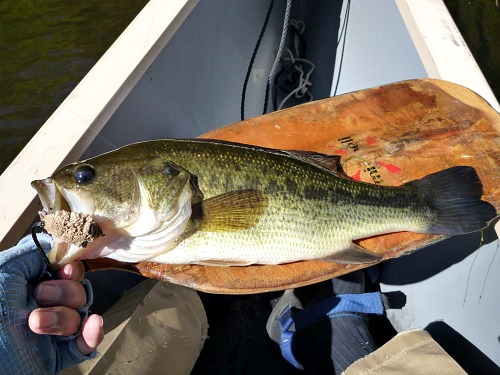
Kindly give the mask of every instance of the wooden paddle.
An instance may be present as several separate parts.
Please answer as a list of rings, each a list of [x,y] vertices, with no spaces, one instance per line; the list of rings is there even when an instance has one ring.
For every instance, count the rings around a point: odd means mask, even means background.
[[[218,129],[201,137],[239,142],[280,149],[305,150],[341,156],[345,172],[353,178],[376,184],[399,185],[452,166],[469,165],[476,169],[484,185],[484,198],[500,210],[500,115],[475,93],[461,86],[443,81],[426,79],[401,82],[364,90],[307,104],[261,116]],[[128,264],[106,259],[86,260],[89,270],[116,268],[129,271],[211,293],[245,294],[288,289],[318,282],[363,268],[369,265],[350,265],[310,261],[271,266],[261,265],[241,267],[227,267],[188,265],[176,266],[147,262]],[[378,236],[358,241],[360,245],[373,252],[382,254],[384,260],[405,255],[445,238],[441,236],[401,232]]]

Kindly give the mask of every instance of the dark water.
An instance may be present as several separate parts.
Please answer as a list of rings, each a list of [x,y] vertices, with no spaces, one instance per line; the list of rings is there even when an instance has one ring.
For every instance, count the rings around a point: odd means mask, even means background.
[[[500,9],[495,0],[443,0],[447,7],[455,22],[487,80],[497,99],[500,101]]]
[[[78,1],[56,0],[0,0],[0,173],[4,170],[22,148],[89,70],[146,3],[146,0],[94,0]],[[500,95],[500,10],[493,0],[444,0],[498,99]]]
[[[4,170],[22,148],[121,33],[147,2],[146,0],[94,0],[78,1],[56,0],[0,0],[0,173]]]

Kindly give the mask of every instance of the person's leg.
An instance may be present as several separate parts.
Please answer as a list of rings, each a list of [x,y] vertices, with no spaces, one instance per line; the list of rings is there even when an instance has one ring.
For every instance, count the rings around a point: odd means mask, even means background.
[[[344,374],[347,375],[370,374],[401,374],[424,375],[438,374],[445,375],[466,375],[466,373],[443,349],[437,342],[433,340],[429,333],[423,330],[410,330],[398,334],[391,340],[377,350],[348,367]]]
[[[105,337],[98,349],[98,356],[93,360],[85,362],[62,373],[66,375],[75,374],[102,374],[106,373],[133,374],[189,374],[200,352],[207,337],[208,324],[203,305],[196,291],[184,287],[149,279],[129,291],[108,311],[103,315],[104,321]]]
[[[383,313],[383,308],[380,295],[376,294],[365,294],[365,272],[358,271],[312,286],[286,291],[274,308],[267,325],[268,333],[271,339],[279,344],[285,358],[291,363],[296,361],[295,365],[309,373],[332,373],[339,374],[355,361],[373,352],[377,347],[368,328],[368,316],[362,311]],[[339,310],[343,297],[353,302],[352,307],[357,303],[356,297],[364,298],[366,295],[366,302],[362,302],[365,306],[357,311],[352,311],[348,308]],[[289,330],[293,332],[293,342],[287,345],[288,336],[282,334],[283,323],[287,318],[287,313],[293,323]],[[372,301],[376,306],[369,306]]]

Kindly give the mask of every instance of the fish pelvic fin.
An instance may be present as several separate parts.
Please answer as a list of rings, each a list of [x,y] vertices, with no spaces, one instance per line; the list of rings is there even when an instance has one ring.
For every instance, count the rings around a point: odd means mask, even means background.
[[[317,260],[337,263],[350,264],[357,264],[374,263],[378,262],[382,259],[382,255],[375,253],[369,251],[360,246],[353,243],[350,243],[349,247],[346,248],[327,257],[321,258]]]
[[[199,230],[216,232],[227,231],[236,231],[250,228],[256,225],[267,208],[268,201],[265,195],[258,190],[248,189],[229,192],[208,199],[200,203],[192,210],[200,216],[200,223]]]
[[[495,207],[486,201],[480,200],[483,193],[483,187],[477,173],[474,168],[466,166],[457,166],[427,176],[419,180],[413,181],[406,184],[417,188],[422,197],[431,209],[430,224],[426,233],[435,234],[453,235],[462,234],[478,231],[487,226],[498,215]]]

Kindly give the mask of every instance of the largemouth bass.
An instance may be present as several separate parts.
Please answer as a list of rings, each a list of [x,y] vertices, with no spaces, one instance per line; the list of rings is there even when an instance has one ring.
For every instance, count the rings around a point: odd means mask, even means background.
[[[466,233],[481,230],[497,215],[495,207],[481,199],[482,185],[474,169],[470,167],[454,167],[396,187],[376,185],[355,181],[343,173],[339,163],[339,157],[303,152],[275,150],[240,144],[208,140],[159,140],[133,144],[93,158],[65,166],[46,179],[33,181],[32,186],[37,190],[44,209],[41,217],[60,212],[80,213],[96,222],[104,234],[91,242],[78,243],[56,235],[49,258],[52,263],[60,265],[76,259],[107,257],[126,262],[151,261],[170,264],[246,265],[253,264],[278,264],[312,259],[344,263],[368,263],[380,260],[380,255],[366,250],[355,244],[353,240],[390,232],[404,231],[450,235]]]

